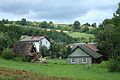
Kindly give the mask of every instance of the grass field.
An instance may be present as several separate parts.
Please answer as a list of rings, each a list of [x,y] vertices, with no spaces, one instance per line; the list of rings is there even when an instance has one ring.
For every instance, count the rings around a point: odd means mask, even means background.
[[[68,35],[74,38],[81,38],[79,39],[84,38],[84,41],[89,41],[89,38],[94,39],[94,35],[90,34],[83,33],[77,32],[72,32],[68,33]]]
[[[34,73],[41,74],[44,76],[51,76],[64,77],[71,78],[75,80],[77,79],[82,80],[120,80],[120,73],[112,73],[108,72],[106,68],[101,68],[94,65],[90,66],[91,65],[74,65],[66,64],[66,60],[59,60],[57,59],[49,60],[49,63],[48,64],[32,63],[23,62],[15,61],[8,61],[1,59],[0,60],[0,67],[10,68],[15,69],[21,70],[30,71]]]

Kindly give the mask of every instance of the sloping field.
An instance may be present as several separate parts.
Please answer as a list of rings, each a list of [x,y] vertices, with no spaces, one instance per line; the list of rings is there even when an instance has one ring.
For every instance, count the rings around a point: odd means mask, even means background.
[[[92,34],[83,33],[77,32],[71,32],[67,33],[68,35],[74,38],[78,38],[80,42],[89,42],[94,41],[95,36]]]
[[[68,34],[68,35],[75,38],[79,38],[84,37],[84,38],[89,39],[89,37],[95,38],[94,37],[94,35],[90,34],[83,33],[77,32],[71,32],[69,33]]]

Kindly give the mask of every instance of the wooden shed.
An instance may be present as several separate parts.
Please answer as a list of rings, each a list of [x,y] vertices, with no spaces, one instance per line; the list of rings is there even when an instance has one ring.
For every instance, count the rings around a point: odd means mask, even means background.
[[[33,43],[29,42],[25,43],[27,42],[19,42],[15,44],[14,43],[13,50],[15,52],[16,56],[20,56],[25,57],[26,56],[31,57],[31,59],[32,61],[37,60],[38,60],[40,56],[40,52],[39,54],[36,50],[36,48]]]

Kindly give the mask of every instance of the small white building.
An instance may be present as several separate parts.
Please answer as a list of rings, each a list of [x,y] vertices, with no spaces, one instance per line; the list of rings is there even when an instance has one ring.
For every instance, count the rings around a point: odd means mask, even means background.
[[[33,43],[34,47],[36,47],[37,52],[41,51],[40,50],[40,47],[45,46],[48,48],[46,49],[50,49],[50,42],[48,38],[44,36],[21,36],[21,38],[20,42],[29,43]]]

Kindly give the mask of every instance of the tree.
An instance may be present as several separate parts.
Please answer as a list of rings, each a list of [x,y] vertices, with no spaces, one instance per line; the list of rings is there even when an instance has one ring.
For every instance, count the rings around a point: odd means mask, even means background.
[[[116,57],[115,59],[111,59],[110,62],[109,66],[108,67],[109,71],[112,72],[120,72],[120,57]]]
[[[84,26],[82,29],[82,32],[84,32],[88,33],[89,31],[89,27],[88,26]]]
[[[95,28],[97,27],[96,23],[93,23],[91,26]]]
[[[120,40],[120,3],[119,2],[118,7],[117,11],[112,15],[115,16],[111,19],[105,19],[101,25],[99,25],[98,33],[96,37],[98,41],[99,45],[98,43],[100,50],[101,48],[103,52],[110,53],[108,54],[112,57],[119,55],[120,55],[120,48],[119,50],[120,42],[119,44]]]
[[[60,29],[61,31],[62,27],[62,26],[58,24],[57,27],[57,29]]]
[[[79,21],[75,21],[73,25],[73,29],[77,29],[76,30],[80,29],[80,22]]]
[[[0,51],[3,51],[5,48],[10,47],[11,44],[11,40],[7,33],[0,32]]]
[[[90,24],[89,23],[85,23],[85,24],[82,25],[84,26],[90,26]]]
[[[44,57],[48,55],[49,55],[49,54],[48,50],[46,46],[42,46],[40,49],[42,56]]]
[[[46,21],[44,21],[40,23],[39,26],[39,27],[44,28],[48,28],[48,25]]]
[[[70,27],[72,27],[72,24],[67,25]]]
[[[54,27],[54,25],[52,21],[51,20],[48,24],[48,28],[53,29]]]
[[[114,26],[115,25],[116,26],[120,26],[120,4],[119,2],[118,7],[116,11],[113,15],[115,17],[112,18]]]
[[[115,26],[111,24],[107,24],[109,25],[104,25],[104,28],[98,31],[98,35],[97,33],[96,37],[98,44],[98,48],[99,48],[101,53],[108,53],[109,57],[111,57],[115,56],[115,42],[117,38],[116,35],[117,35],[115,31],[116,31]],[[117,45],[117,44],[116,43],[116,45]]]
[[[26,19],[24,18],[22,18],[20,22],[20,25],[26,25]]]
[[[1,23],[2,22],[4,24],[8,24],[9,23],[8,19],[2,19]]]
[[[2,19],[2,22],[5,23],[5,19]]]
[[[53,58],[53,56],[57,54],[60,50],[60,49],[57,43],[53,42],[51,45],[50,49],[51,53],[51,57]]]
[[[50,20],[49,24],[53,24],[52,20],[51,22]]]
[[[6,48],[2,53],[2,57],[7,60],[12,59],[13,59],[15,55],[12,49]]]

